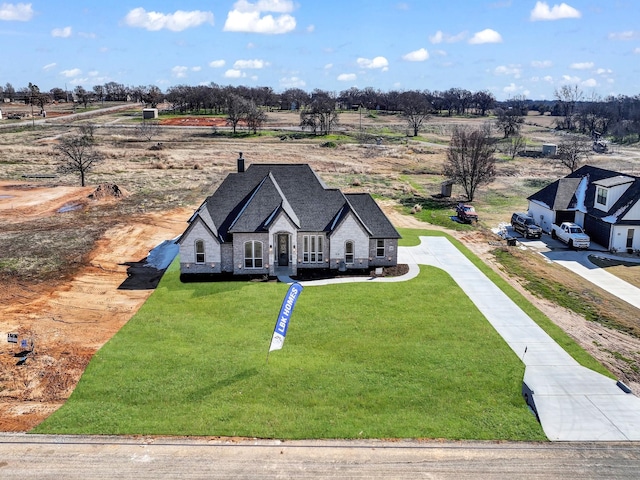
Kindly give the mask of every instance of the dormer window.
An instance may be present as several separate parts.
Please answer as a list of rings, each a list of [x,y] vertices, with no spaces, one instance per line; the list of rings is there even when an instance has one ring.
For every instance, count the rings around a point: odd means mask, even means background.
[[[598,204],[606,207],[607,203],[607,198],[608,190],[605,188],[601,187],[597,187],[596,198],[596,203]]]

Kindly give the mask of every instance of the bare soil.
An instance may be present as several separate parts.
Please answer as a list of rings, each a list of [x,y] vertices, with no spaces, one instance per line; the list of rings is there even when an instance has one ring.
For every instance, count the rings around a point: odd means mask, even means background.
[[[89,175],[90,187],[77,187],[77,177],[58,174],[51,146],[78,123],[20,130],[0,136],[0,242],[13,247],[8,235],[22,235],[23,264],[32,263],[40,251],[48,253],[65,249],[72,228],[88,241],[57,261],[55,270],[26,275],[19,270],[0,277],[0,431],[26,431],[41,422],[67,400],[93,354],[127,322],[150,295],[161,272],[142,266],[149,251],[163,241],[178,236],[194,210],[234,167],[239,150],[250,163],[309,163],[330,186],[353,192],[364,191],[389,199],[380,204],[397,227],[434,228],[398,211],[398,199],[416,194],[425,195],[438,194],[448,132],[453,123],[472,123],[473,119],[433,119],[428,123],[427,141],[386,137],[382,145],[347,143],[334,148],[322,148],[319,141],[264,136],[249,139],[219,138],[209,128],[197,129],[203,119],[187,119],[179,125],[191,128],[166,128],[149,143],[135,136],[126,116],[114,113],[100,118],[96,142],[107,158]],[[475,202],[481,218],[480,229],[468,232],[449,231],[509,281],[593,355],[640,393],[640,379],[628,373],[640,365],[640,339],[596,324],[531,295],[497,266],[492,257],[492,239],[487,228],[508,220],[510,211],[527,207],[525,197],[566,172],[540,160],[520,159],[499,162],[497,178]],[[341,116],[341,128],[354,132],[362,128],[377,136],[407,130],[396,116],[345,114]],[[615,154],[594,158],[590,164],[632,173],[640,164],[640,153],[633,149],[620,149]],[[532,142],[543,143],[557,139],[543,118],[528,118],[527,133]],[[4,341],[8,332],[33,341],[33,353],[19,366],[21,347]],[[127,195],[89,198],[99,184],[118,185]],[[285,126],[298,124],[297,113],[269,114],[270,125]],[[158,151],[151,148],[159,142],[164,146]]]

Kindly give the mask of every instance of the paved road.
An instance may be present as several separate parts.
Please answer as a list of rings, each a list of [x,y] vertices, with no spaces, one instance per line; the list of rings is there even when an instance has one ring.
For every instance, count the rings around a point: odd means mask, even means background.
[[[0,434],[0,477],[4,480],[21,480],[35,478],[41,480],[142,479],[268,479],[285,478],[308,479],[381,479],[393,478],[484,479],[637,479],[640,462],[640,444],[549,444],[541,443],[377,441],[226,441],[199,439],[49,436]]]

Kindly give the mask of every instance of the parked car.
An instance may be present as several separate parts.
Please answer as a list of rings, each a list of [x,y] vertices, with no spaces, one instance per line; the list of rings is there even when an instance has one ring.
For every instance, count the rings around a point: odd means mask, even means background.
[[[542,234],[542,229],[540,226],[536,225],[534,220],[531,216],[526,213],[517,212],[512,215],[511,219],[511,223],[513,230],[517,232],[522,234],[526,238],[541,238]]]
[[[587,249],[590,245],[590,238],[582,229],[579,225],[571,222],[563,222],[562,224],[558,225],[553,224],[551,233],[552,238],[556,238],[564,242],[571,248],[580,248]]]
[[[459,220],[464,223],[476,223],[478,220],[478,215],[475,210],[473,206],[467,204],[459,203],[456,208],[456,214]]]

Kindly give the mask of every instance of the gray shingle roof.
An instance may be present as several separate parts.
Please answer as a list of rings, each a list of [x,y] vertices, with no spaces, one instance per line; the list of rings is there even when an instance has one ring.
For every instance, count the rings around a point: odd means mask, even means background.
[[[615,213],[618,219],[617,224],[638,223],[634,221],[619,220],[640,200],[640,178],[629,175],[623,175],[617,172],[586,165],[528,197],[529,200],[542,202],[555,210],[564,210],[577,207],[575,193],[583,177],[588,177],[588,184],[585,196],[585,204],[588,214],[596,218],[603,218]],[[632,184],[607,212],[594,208],[596,192],[596,185],[609,187],[632,182]]]
[[[206,201],[207,208],[223,241],[228,233],[263,231],[267,228],[266,223],[277,209],[282,208],[297,225],[300,231],[309,232],[329,231],[336,216],[345,205],[352,208],[374,235],[374,237],[399,238],[399,235],[368,193],[345,196],[339,190],[327,188],[325,184],[307,164],[251,164],[244,173],[231,173]]]
[[[351,206],[371,232],[373,238],[400,238],[400,235],[372,197],[368,194],[344,194]]]

